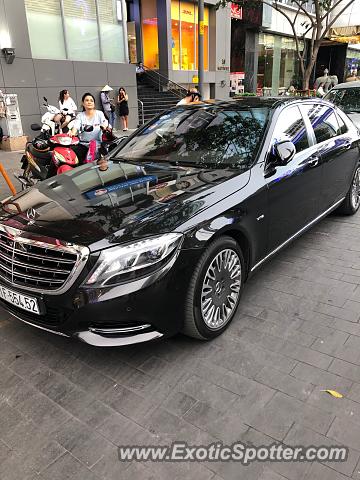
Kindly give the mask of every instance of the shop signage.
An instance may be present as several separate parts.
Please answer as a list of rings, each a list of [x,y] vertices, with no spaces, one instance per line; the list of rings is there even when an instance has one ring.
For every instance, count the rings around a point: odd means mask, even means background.
[[[231,4],[231,18],[233,18],[241,20],[243,19],[243,9],[238,4],[232,3]]]
[[[246,5],[244,6],[240,6],[234,3],[231,3],[231,18],[242,22],[248,25],[260,26],[262,23],[262,13],[263,11],[262,6],[262,2],[258,2],[260,3],[251,7]]]
[[[220,71],[230,71],[229,65],[228,67],[226,64],[226,60],[224,59],[223,58],[219,64],[218,63],[217,70]]]

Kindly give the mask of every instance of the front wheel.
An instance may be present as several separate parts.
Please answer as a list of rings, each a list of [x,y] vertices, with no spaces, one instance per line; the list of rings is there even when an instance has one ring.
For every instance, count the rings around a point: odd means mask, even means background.
[[[360,166],[359,164],[355,171],[350,188],[343,202],[339,208],[339,213],[346,215],[351,215],[355,214],[358,210],[360,206]]]
[[[233,238],[225,236],[219,238],[210,244],[199,260],[191,279],[185,303],[185,317],[183,331],[186,335],[203,340],[207,340],[217,337],[227,328],[233,318],[239,303],[244,281],[244,259],[240,247]]]

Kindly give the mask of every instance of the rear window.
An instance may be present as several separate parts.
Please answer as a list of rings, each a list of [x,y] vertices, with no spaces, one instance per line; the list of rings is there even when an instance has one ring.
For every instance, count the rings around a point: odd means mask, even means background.
[[[346,113],[356,112],[355,113],[360,112],[360,88],[351,88],[333,89],[323,98],[333,103],[340,108]]]
[[[179,107],[173,110],[166,112],[158,118],[153,120],[148,126],[129,141],[116,155],[116,159],[167,162],[182,165],[192,165],[219,168],[231,167],[242,169],[247,169],[253,164],[268,120],[269,112],[268,107],[227,107],[208,106],[204,107]]]

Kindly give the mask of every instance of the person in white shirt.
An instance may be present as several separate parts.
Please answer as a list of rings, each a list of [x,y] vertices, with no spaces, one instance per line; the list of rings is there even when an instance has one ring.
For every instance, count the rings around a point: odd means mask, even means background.
[[[62,114],[61,119],[59,117],[58,121],[62,121],[61,128],[64,129],[76,115],[77,110],[77,106],[74,101],[70,96],[69,90],[61,90],[59,96],[59,107]],[[54,119],[56,122],[55,118]]]
[[[185,105],[192,103],[193,99],[193,95],[191,91],[190,93],[190,90],[188,90],[184,98],[179,101],[176,105],[176,106]]]

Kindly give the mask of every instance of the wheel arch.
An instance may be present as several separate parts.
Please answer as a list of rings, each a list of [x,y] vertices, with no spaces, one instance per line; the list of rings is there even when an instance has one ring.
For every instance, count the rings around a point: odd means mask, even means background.
[[[252,254],[251,242],[245,232],[240,229],[230,228],[223,228],[215,233],[208,241],[210,243],[222,236],[227,236],[233,238],[237,242],[240,247],[243,254],[244,259],[245,263],[245,279],[247,278],[250,271]]]

